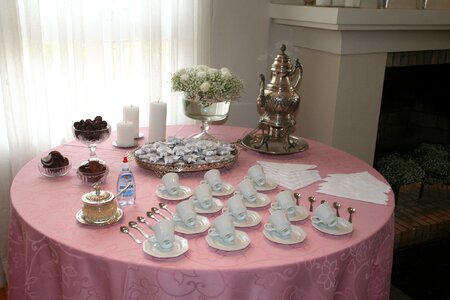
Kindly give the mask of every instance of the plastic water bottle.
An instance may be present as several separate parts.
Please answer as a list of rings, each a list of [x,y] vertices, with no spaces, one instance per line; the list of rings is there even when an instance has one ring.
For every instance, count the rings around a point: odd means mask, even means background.
[[[132,172],[131,172],[127,157],[125,155],[122,162],[121,170],[118,176],[117,185],[117,193],[123,189],[130,183],[129,187],[123,192],[119,195],[117,197],[118,202],[120,206],[124,206],[133,205],[135,202],[136,194],[136,190],[134,177]]]

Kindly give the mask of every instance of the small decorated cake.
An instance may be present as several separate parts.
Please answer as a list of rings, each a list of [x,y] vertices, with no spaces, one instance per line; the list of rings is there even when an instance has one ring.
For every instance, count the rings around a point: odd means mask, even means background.
[[[99,185],[95,183],[94,188],[96,189],[92,192],[85,194],[82,198],[83,204],[82,211],[83,217],[86,222],[99,224],[109,222],[116,218],[117,210],[117,201],[114,195],[107,191],[101,191]]]

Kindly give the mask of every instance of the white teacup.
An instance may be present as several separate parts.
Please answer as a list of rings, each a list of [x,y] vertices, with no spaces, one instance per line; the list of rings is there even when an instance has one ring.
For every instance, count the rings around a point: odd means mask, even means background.
[[[211,227],[208,232],[210,236],[216,237],[220,238],[223,242],[229,244],[234,243],[235,237],[235,228],[230,215],[228,214],[222,214],[214,220],[212,229]]]
[[[279,210],[272,212],[272,213],[269,218],[269,222],[264,225],[264,227],[267,231],[272,232],[276,232],[283,238],[289,238],[291,234],[291,224],[286,215],[285,211],[283,210]]]
[[[213,191],[218,192],[222,190],[223,184],[220,175],[220,171],[216,169],[212,169],[208,171],[207,171],[204,176],[204,182],[208,183]]]
[[[274,210],[278,210],[282,209],[282,210],[286,211],[287,215],[292,217],[295,216],[296,212],[296,208],[295,201],[294,201],[292,193],[289,191],[283,191],[279,193],[275,196],[276,201],[271,204],[271,206]]]
[[[176,209],[176,213],[173,217],[173,221],[181,222],[188,227],[193,227],[196,225],[197,221],[197,215],[194,207],[194,203],[188,199],[177,204]]]
[[[239,183],[238,188],[239,192],[241,193],[245,200],[252,203],[256,202],[257,198],[257,192],[253,184],[253,183],[250,179],[246,178]]]
[[[165,220],[161,220],[151,227],[152,228],[155,234],[156,239],[159,245],[162,250],[169,250],[173,248],[174,238],[175,240],[174,231],[174,225],[173,221]]]
[[[211,187],[206,183],[202,183],[196,187],[194,191],[194,197],[193,201],[201,207],[205,209],[207,209],[211,208],[213,202],[212,193]]]
[[[323,224],[329,227],[335,227],[337,224],[338,219],[334,212],[332,207],[331,206],[328,202],[325,202],[321,204],[315,209],[314,214],[311,218],[312,222],[316,224]]]
[[[239,221],[244,221],[247,217],[247,209],[244,203],[244,201],[242,195],[238,194],[237,194],[227,200],[227,207],[222,210],[223,213],[227,212],[232,216]]]
[[[165,192],[170,195],[172,196],[176,196],[178,195],[180,186],[179,185],[179,175],[176,173],[166,173],[162,178],[162,185],[158,188],[161,192]]]
[[[266,182],[266,177],[263,169],[261,165],[257,164],[249,168],[248,173],[249,178],[258,186],[263,186]]]

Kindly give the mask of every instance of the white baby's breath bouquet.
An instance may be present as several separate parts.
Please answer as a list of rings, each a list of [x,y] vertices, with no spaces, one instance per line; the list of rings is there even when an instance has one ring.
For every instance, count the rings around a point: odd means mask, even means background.
[[[231,101],[237,99],[243,87],[242,81],[237,77],[227,68],[216,69],[203,65],[181,69],[172,75],[172,89],[175,91],[184,92],[186,98],[192,101],[206,102],[216,102]]]

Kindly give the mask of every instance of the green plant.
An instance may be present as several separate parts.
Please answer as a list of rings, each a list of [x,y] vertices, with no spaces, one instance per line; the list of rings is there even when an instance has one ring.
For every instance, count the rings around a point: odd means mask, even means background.
[[[404,185],[421,182],[425,175],[425,173],[422,169],[419,164],[412,160],[406,157],[403,157],[397,154],[393,154],[384,157],[378,161],[377,166],[379,171],[386,179],[390,184],[394,192],[395,198],[395,202],[397,202],[400,189],[401,186]]]
[[[176,91],[184,92],[187,98],[194,101],[204,101],[208,100],[208,102],[214,101],[217,102],[230,101],[236,99],[239,95],[243,88],[243,82],[227,68],[221,68],[220,70],[206,66],[202,65],[183,69],[182,69],[173,74],[171,81],[173,90]]]
[[[447,183],[449,180],[450,168],[450,164],[449,155],[446,149],[443,145],[437,144],[432,144],[422,143],[419,147],[412,151],[411,155],[412,159],[418,163],[424,171],[425,175],[422,182],[425,184],[438,184]]]
[[[409,184],[421,182],[425,174],[419,164],[414,161],[410,159],[405,158],[397,154],[393,154],[384,157],[378,161],[378,169],[379,171],[393,187],[398,187]]]

